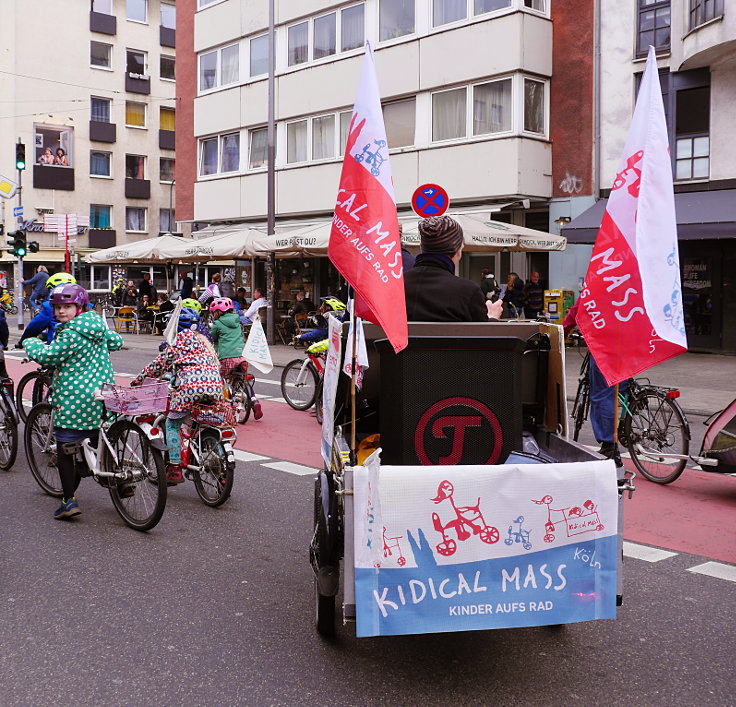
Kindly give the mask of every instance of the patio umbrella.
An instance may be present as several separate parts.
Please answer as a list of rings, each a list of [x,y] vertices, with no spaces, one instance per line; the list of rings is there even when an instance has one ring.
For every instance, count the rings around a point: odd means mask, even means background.
[[[85,261],[89,263],[95,263],[136,262],[140,263],[151,262],[157,262],[168,259],[160,253],[177,245],[185,245],[191,243],[191,239],[167,234],[162,236],[151,238],[101,250],[86,255]]]
[[[251,256],[248,246],[250,240],[264,235],[259,231],[242,226],[220,230],[215,234],[204,238],[195,239],[188,239],[183,243],[174,243],[160,250],[162,258],[183,262],[204,262],[218,260],[229,260]]]
[[[312,255],[316,256],[327,255],[331,225],[331,221],[301,227],[273,235],[264,235],[254,236],[248,246],[251,255],[262,256],[272,252],[281,257],[295,257],[301,255]]]

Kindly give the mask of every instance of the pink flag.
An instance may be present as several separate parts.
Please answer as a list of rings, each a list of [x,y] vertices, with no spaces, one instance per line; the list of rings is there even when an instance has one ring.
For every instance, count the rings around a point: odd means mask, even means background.
[[[406,347],[408,335],[404,293],[401,248],[389,155],[372,50],[367,42],[358,91],[349,131],[328,249],[330,259],[356,292],[356,314],[383,327],[396,353]]]
[[[626,144],[597,237],[580,300],[577,322],[598,365],[610,386],[687,350],[682,301],[672,174],[666,124],[654,50],[651,46]]]

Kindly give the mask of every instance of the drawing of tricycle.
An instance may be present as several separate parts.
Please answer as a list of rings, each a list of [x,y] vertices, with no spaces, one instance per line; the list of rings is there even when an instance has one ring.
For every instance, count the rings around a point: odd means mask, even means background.
[[[406,559],[402,553],[399,541],[403,536],[387,537],[386,532],[386,527],[383,526],[382,536],[383,540],[383,555],[385,559],[393,555],[392,550],[396,550],[399,556],[396,561],[399,566],[404,566],[406,563]]]
[[[436,504],[448,499],[457,517],[444,525],[437,513],[432,513],[432,519],[435,530],[442,534],[442,540],[436,547],[438,553],[444,556],[449,556],[455,553],[457,549],[457,544],[454,539],[450,538],[446,531],[452,530],[456,532],[458,540],[464,541],[472,536],[466,526],[471,529],[473,535],[478,535],[482,541],[488,544],[496,543],[499,539],[499,531],[486,523],[480,510],[480,497],[475,506],[457,507],[453,499],[454,487],[452,483],[446,480],[440,483],[436,497],[431,500]]]
[[[518,527],[514,528],[512,524],[508,529],[508,535],[504,542],[505,544],[510,546],[514,543],[521,543],[525,550],[530,550],[532,546],[530,539],[530,530],[524,529],[522,525],[524,521],[524,516],[519,516],[512,522]]]
[[[383,140],[374,140],[374,143],[377,147],[374,152],[370,152],[371,143],[364,145],[362,153],[354,155],[355,160],[361,164],[364,160],[368,165],[372,165],[370,171],[373,176],[379,176],[381,166],[385,159],[381,152],[381,148],[385,147],[387,143]]]
[[[548,518],[545,524],[545,532],[544,541],[550,543],[554,541],[557,524],[564,523],[568,538],[583,533],[603,530],[604,526],[601,522],[594,502],[588,499],[582,504],[582,508],[578,506],[559,509],[550,508],[554,498],[550,495],[545,495],[541,500],[530,499],[537,505],[546,505],[548,510]],[[556,520],[552,520],[555,513]]]

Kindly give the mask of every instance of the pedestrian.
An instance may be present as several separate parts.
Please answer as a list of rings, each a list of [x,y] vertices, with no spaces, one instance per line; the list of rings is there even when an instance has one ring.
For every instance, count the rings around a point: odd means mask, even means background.
[[[504,308],[506,311],[505,316],[508,318],[520,318],[523,312],[523,282],[515,272],[510,272],[507,279],[506,289],[503,298]]]
[[[185,299],[191,297],[194,283],[190,272],[188,271],[181,280],[181,299]]]
[[[30,279],[21,281],[23,286],[32,286],[32,291],[30,297],[31,304],[36,311],[45,300],[47,295],[46,283],[49,277],[47,268],[43,265],[38,265],[36,272]]]
[[[539,272],[534,271],[530,273],[530,278],[524,287],[523,292],[524,314],[527,319],[536,319],[544,308],[544,298],[545,286],[541,283]]]
[[[495,278],[495,275],[487,268],[483,268],[481,272],[481,281],[480,286],[486,299],[494,303],[499,297],[500,289],[498,283]]]
[[[147,295],[150,301],[154,301],[154,290],[152,282],[150,273],[146,271],[143,275],[143,278],[140,282],[138,286],[138,291],[139,297],[144,297],[142,296]]]

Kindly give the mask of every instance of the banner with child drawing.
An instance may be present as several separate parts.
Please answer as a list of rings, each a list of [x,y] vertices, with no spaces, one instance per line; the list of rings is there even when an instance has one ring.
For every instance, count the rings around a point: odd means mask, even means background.
[[[586,464],[408,467],[356,467],[354,479],[355,519],[355,584],[358,636],[391,635],[558,624],[616,617],[617,509],[618,498],[615,465],[609,460]]]

